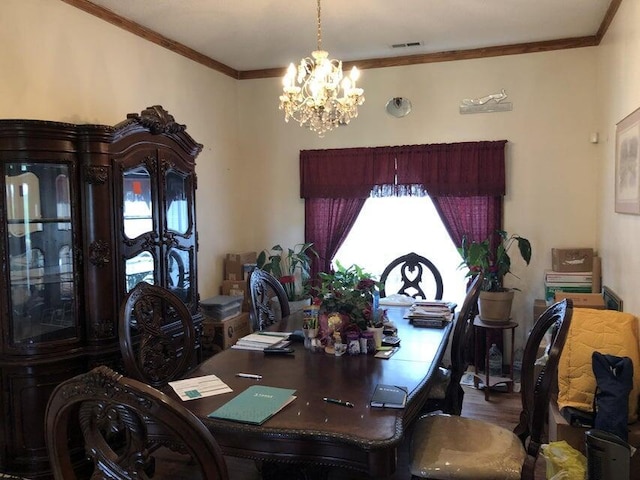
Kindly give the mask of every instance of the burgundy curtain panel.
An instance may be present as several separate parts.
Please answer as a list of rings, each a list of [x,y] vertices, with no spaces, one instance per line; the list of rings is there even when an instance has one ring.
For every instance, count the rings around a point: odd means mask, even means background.
[[[371,195],[391,196],[412,195],[430,195],[456,247],[460,246],[463,236],[476,240],[483,240],[502,225],[502,199],[505,193],[505,140],[463,143],[300,151],[300,196],[305,199],[305,242],[313,242],[321,260],[314,262],[312,275],[320,271],[329,271],[331,260],[346,237],[366,200]]]

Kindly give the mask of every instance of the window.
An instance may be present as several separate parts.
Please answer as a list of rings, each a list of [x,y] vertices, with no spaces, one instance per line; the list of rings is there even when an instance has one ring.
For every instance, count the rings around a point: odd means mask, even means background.
[[[465,277],[467,269],[458,269],[461,258],[440,219],[429,197],[404,197],[368,198],[347,238],[333,258],[346,267],[355,263],[378,277],[392,260],[407,253],[414,252],[427,258],[435,264],[443,277],[444,293],[442,299],[458,303],[461,307],[465,296],[467,281]]]

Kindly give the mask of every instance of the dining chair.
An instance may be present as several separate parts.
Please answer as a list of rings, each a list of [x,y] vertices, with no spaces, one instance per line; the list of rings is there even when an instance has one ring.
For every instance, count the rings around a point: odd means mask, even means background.
[[[520,479],[533,480],[536,460],[542,443],[550,392],[556,376],[559,358],[566,340],[572,314],[571,300],[564,300],[549,307],[536,322],[527,340],[523,354],[521,396],[522,408],[519,424],[511,431],[486,421],[444,414],[430,414],[422,417],[416,422],[410,444],[410,472],[413,479],[423,478],[438,479]],[[546,349],[546,355],[539,359],[539,349],[549,330],[552,338]],[[544,359],[544,364],[541,368],[538,363]]]
[[[196,334],[191,314],[182,300],[170,291],[162,287],[140,282],[127,294],[122,304],[119,315],[119,343],[126,373],[130,377],[157,388],[165,386],[168,382],[180,379],[193,367],[196,351]]]
[[[380,278],[380,282],[382,287],[380,294],[381,299],[387,295],[386,286],[391,274],[395,273],[391,278],[399,276],[401,284],[400,287],[396,293],[407,295],[414,298],[431,299],[441,300],[443,296],[443,282],[441,274],[435,265],[429,259],[412,252],[394,259],[385,269]],[[426,287],[431,295],[429,297],[425,292]]]
[[[59,384],[49,398],[46,410],[45,437],[54,480],[70,480],[84,478],[130,479],[147,478],[226,480],[228,476],[226,463],[218,443],[198,418],[175,400],[146,384],[123,376],[103,365]]]
[[[431,389],[424,411],[432,411],[439,410],[446,414],[461,415],[464,391],[460,384],[462,377],[468,368],[467,349],[470,343],[473,321],[477,313],[477,303],[483,281],[483,275],[479,274],[474,277],[469,287],[460,311],[457,315],[452,336],[450,353],[451,363],[449,368],[439,367],[438,381]]]
[[[282,319],[290,315],[290,308],[286,293],[280,282],[271,274],[263,270],[255,268],[252,272],[249,278],[249,289],[251,297],[253,319],[252,320],[253,329],[262,331]],[[274,307],[274,298],[281,311],[277,312]]]

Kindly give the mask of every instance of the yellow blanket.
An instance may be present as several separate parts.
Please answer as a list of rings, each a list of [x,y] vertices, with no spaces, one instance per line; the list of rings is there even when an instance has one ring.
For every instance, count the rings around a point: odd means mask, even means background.
[[[638,420],[638,403],[640,392],[640,354],[638,324],[637,318],[631,314],[609,310],[600,310],[581,308],[574,308],[568,337],[561,356],[558,371],[558,385],[559,389],[558,404],[560,408],[568,406],[592,412],[596,383],[592,368],[592,355],[593,351],[622,357],[627,356],[632,360],[634,372],[633,388],[629,398],[629,424]]]

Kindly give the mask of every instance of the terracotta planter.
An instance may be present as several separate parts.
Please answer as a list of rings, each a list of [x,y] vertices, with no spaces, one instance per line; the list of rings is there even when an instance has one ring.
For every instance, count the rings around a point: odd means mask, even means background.
[[[495,292],[491,292],[481,291],[478,302],[479,311],[479,315],[482,320],[487,323],[505,323],[509,322],[511,315],[511,308],[515,291]]]

